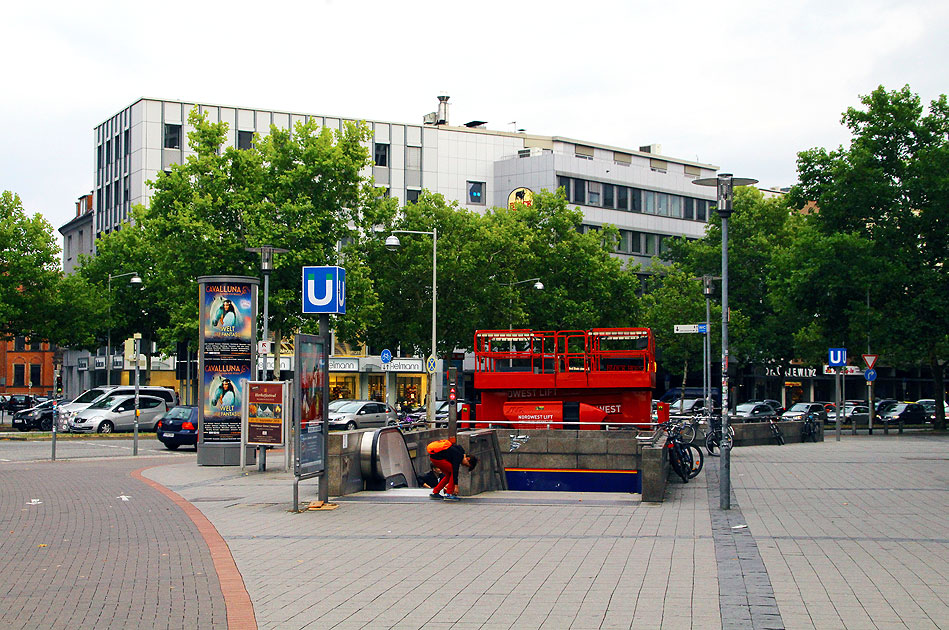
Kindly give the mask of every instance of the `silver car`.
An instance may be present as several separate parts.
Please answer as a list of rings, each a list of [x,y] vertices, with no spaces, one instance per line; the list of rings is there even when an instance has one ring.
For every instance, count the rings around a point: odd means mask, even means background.
[[[343,402],[334,401],[329,413],[329,428],[352,430],[370,427],[393,426],[398,424],[398,417],[395,411],[385,403],[365,400],[351,400]]]
[[[106,396],[69,418],[69,430],[73,432],[85,432],[108,433],[115,431],[132,431],[135,423],[135,395]],[[139,431],[154,431],[159,419],[167,410],[167,403],[163,399],[152,396],[139,396]]]

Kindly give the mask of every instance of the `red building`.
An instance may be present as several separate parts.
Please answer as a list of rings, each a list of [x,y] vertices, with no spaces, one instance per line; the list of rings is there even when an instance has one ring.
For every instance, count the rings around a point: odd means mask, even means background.
[[[11,340],[0,342],[0,392],[7,394],[24,394],[47,395],[55,391],[54,358],[55,351],[51,344],[44,342],[35,342],[19,336]]]

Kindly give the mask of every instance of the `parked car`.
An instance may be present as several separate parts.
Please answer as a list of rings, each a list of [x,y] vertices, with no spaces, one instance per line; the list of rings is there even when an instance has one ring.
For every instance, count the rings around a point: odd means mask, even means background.
[[[771,405],[762,403],[744,403],[737,406],[734,413],[730,416],[741,422],[762,422],[778,417]]]
[[[172,408],[159,418],[156,429],[156,438],[170,450],[175,450],[182,446],[196,446],[198,435],[197,430],[199,422],[197,406],[189,405],[179,405]]]
[[[677,400],[669,405],[670,413],[672,415],[680,415],[697,414],[703,412],[705,409],[705,400],[702,398],[688,398],[684,400]]]
[[[395,411],[385,403],[366,400],[350,400],[329,411],[329,429],[339,429],[354,430],[359,428],[389,426],[398,425],[398,417]]]
[[[829,421],[827,412],[823,403],[817,402],[800,402],[793,405],[781,415],[782,419],[787,420],[803,420],[807,415],[812,413],[817,415],[821,422],[826,423]]]
[[[855,422],[859,425],[868,423],[869,415],[869,407],[863,404],[850,404],[843,407],[843,421],[849,423]]]
[[[777,415],[781,414],[786,410],[779,401],[772,399],[764,399],[760,400],[747,401],[750,403],[766,404],[772,407]]]
[[[15,413],[12,420],[12,427],[22,431],[37,429],[45,431],[52,431],[56,400],[47,400],[31,408],[22,410]]]
[[[88,390],[72,401],[62,405],[59,411],[68,422],[82,411],[90,407],[90,405],[109,396],[128,395],[134,395],[136,387],[125,385],[113,385],[109,386],[101,386]],[[178,397],[176,392],[170,388],[158,386],[139,386],[139,396],[146,395],[162,398],[168,407],[172,407],[178,404]]]
[[[135,422],[135,395],[109,395],[69,418],[68,423],[69,430],[73,432],[88,432],[107,433],[133,430]],[[154,431],[160,418],[168,409],[165,399],[154,396],[143,396],[139,395],[139,409],[140,413],[138,424],[140,431]]]
[[[11,394],[6,404],[6,412],[15,414],[17,412],[37,406],[39,402],[35,396],[26,394]]]
[[[434,417],[436,427],[447,427],[449,411],[449,401],[445,400],[440,401],[436,400],[436,405]],[[414,410],[406,416],[405,422],[417,424],[418,423],[427,421],[427,410],[425,405]],[[458,417],[459,422],[462,417],[462,412],[467,404],[469,411],[475,406],[463,401],[456,401]],[[468,419],[474,420],[473,415]]]
[[[936,399],[921,399],[916,402],[922,406],[929,417],[930,421],[935,420],[936,406]],[[949,402],[944,401],[944,415],[949,418]]]
[[[881,399],[875,402],[875,412],[877,416],[881,417],[888,411],[897,405],[899,401],[895,399]]]
[[[683,397],[681,387],[673,387],[665,392],[659,400],[659,402],[664,402],[671,403]],[[685,387],[684,399],[704,398],[704,392],[702,387]],[[721,405],[721,393],[719,389],[713,388],[711,391],[711,396],[714,404]]]
[[[922,405],[911,402],[899,402],[881,416],[881,420],[885,423],[891,423],[899,425],[901,427],[908,424],[922,424],[928,421],[929,417]]]

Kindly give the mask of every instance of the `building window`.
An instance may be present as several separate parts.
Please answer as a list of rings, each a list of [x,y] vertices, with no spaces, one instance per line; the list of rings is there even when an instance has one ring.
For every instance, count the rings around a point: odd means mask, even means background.
[[[606,208],[614,208],[614,186],[609,184],[603,184],[602,189],[603,199],[602,197],[603,207]]]
[[[126,156],[130,155],[130,130],[125,130],[124,135],[124,153]]]
[[[101,169],[103,166],[103,146],[99,145],[97,148],[97,167]]]
[[[479,182],[467,181],[468,199],[468,203],[475,205],[485,205],[484,192],[485,182]]]
[[[630,252],[638,254],[642,252],[642,242],[641,233],[633,231],[634,232],[630,232]]]
[[[601,203],[601,184],[597,182],[587,182],[588,205],[595,206],[599,206]]]
[[[585,181],[581,179],[573,179],[573,197],[572,201],[575,203],[585,204],[586,200],[585,198],[586,188]]]
[[[688,197],[683,199],[683,218],[691,220],[694,218],[694,199]]]
[[[408,170],[421,170],[421,147],[410,147],[412,146],[406,148],[405,152],[406,158],[406,163],[405,168]]]
[[[658,235],[654,234],[646,233],[644,235],[645,239],[645,249],[644,253],[647,255],[652,256],[656,255],[658,250]]]
[[[592,160],[594,156],[594,148],[589,146],[581,145],[575,145],[575,156],[579,158]]]
[[[707,200],[696,200],[695,217],[696,220],[704,222],[707,220],[706,215],[707,210],[709,203]]]
[[[24,379],[25,380],[25,364],[14,364],[13,387],[25,387]]]
[[[406,203],[417,203],[420,195],[421,190],[416,190],[406,189]]]
[[[39,387],[42,385],[41,374],[41,365],[35,364],[30,364],[30,378],[29,387]]]
[[[240,150],[250,150],[253,146],[253,138],[254,132],[250,131],[240,131],[239,129],[237,137],[237,148]]]
[[[14,342],[14,351],[25,351],[26,344],[25,337],[21,336],[16,336]]]
[[[389,157],[389,144],[374,143],[374,162],[375,166],[384,167],[388,167]]]
[[[558,176],[558,188],[563,188],[567,200],[570,200],[571,182],[570,177]]]
[[[110,164],[112,161],[112,141],[110,140],[105,143],[105,160],[106,164]]]
[[[627,187],[623,186],[617,186],[617,208],[624,211],[629,211],[629,192]]]
[[[164,126],[164,148],[169,149],[181,149],[181,124],[170,124],[166,123]]]

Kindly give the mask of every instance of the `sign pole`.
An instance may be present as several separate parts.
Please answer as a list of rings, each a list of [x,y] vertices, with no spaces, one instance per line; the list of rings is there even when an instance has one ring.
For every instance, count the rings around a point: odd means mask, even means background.
[[[838,366],[835,371],[836,399],[836,418],[835,441],[839,442],[841,439],[841,430],[840,397],[840,387],[841,371],[843,368]]]
[[[135,365],[135,414],[133,432],[133,455],[138,455],[139,416],[140,412],[140,365],[141,337],[140,333],[134,333]]]
[[[328,429],[329,423],[328,406],[330,391],[328,378],[323,378],[322,405],[322,441],[324,469],[318,477],[318,500],[325,503],[328,502],[328,477],[326,472],[325,465],[328,459]],[[329,317],[328,313],[321,313],[319,316],[319,335],[323,338],[325,344],[329,344]],[[324,347],[324,353],[327,358],[332,354],[332,349]]]

